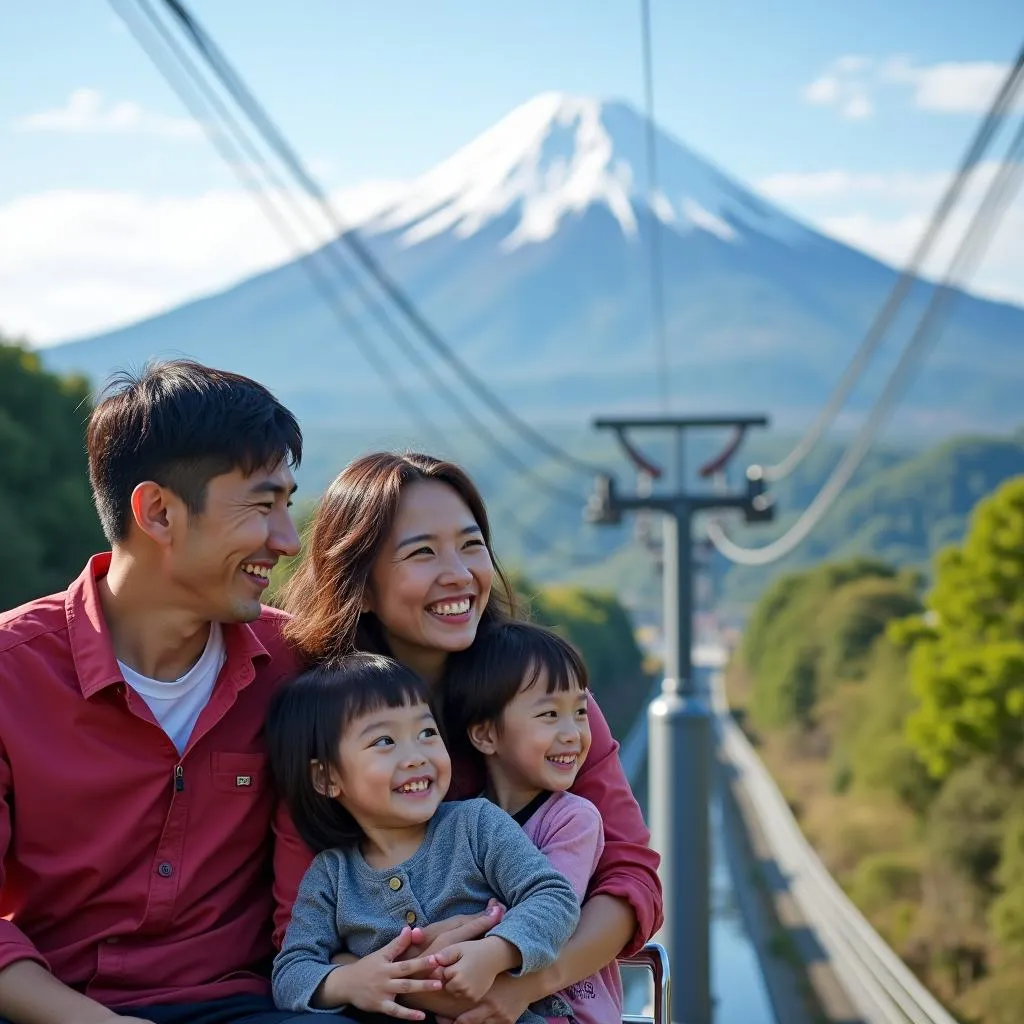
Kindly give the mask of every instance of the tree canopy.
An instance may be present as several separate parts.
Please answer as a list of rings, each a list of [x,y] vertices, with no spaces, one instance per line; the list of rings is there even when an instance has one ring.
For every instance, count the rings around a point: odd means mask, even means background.
[[[985,755],[1018,779],[1024,771],[1024,477],[1008,481],[978,505],[962,545],[945,549],[938,558],[934,585],[927,599],[927,612],[895,628],[893,636],[910,646],[910,677],[920,705],[908,721],[909,737],[932,774],[941,780],[969,759]]]
[[[835,877],[894,948],[958,1014],[979,1024],[1017,1024],[1024,994],[1024,476],[1003,482],[973,508],[961,543],[937,551],[923,604],[917,596],[923,582],[917,574],[866,561],[825,564],[781,578],[764,595],[750,620],[733,672],[750,694],[750,716],[767,763],[797,807],[803,826]]]
[[[10,608],[49,592],[62,590],[81,569],[88,557],[106,546],[90,494],[84,443],[84,424],[89,412],[89,386],[83,378],[59,376],[44,370],[38,357],[25,346],[0,338],[0,532],[7,540],[0,550],[0,609]]]
[[[899,574],[886,564],[864,559],[855,559],[785,576],[772,585],[756,607],[744,636],[742,658],[756,681],[751,710],[759,724],[770,727],[794,723],[809,724],[818,701],[842,679],[858,679],[864,674],[875,640],[883,634],[889,619],[910,613],[920,607],[915,592],[916,577]]]

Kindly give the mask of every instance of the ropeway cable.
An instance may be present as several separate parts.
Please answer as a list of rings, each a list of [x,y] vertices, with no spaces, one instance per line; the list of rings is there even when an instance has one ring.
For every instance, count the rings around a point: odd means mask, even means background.
[[[789,530],[776,540],[761,548],[748,548],[735,543],[726,534],[719,521],[708,523],[708,536],[718,551],[731,561],[744,566],[762,566],[776,561],[791,553],[820,522],[856,471],[884,422],[897,404],[909,380],[934,339],[936,323],[960,284],[973,273],[991,241],[994,224],[1020,185],[1024,167],[1024,122],[1022,118],[1004,161],[1000,166],[948,266],[942,282],[934,288],[929,302],[879,398],[851,446],[815,498]]]
[[[820,441],[825,432],[843,406],[894,319],[918,276],[920,270],[963,190],[1013,102],[1024,80],[1024,48],[1022,48],[967,149],[956,172],[935,210],[905,267],[825,405],[805,434],[788,455],[777,464],[761,468],[766,482],[776,482],[789,476]]]
[[[289,243],[311,276],[324,297],[336,312],[343,303],[313,263],[316,257],[325,258],[357,290],[365,305],[396,344],[471,427],[510,468],[531,478],[536,487],[554,499],[579,507],[582,503],[581,496],[542,477],[505,444],[475,415],[390,318],[382,305],[374,300],[356,273],[344,260],[334,238],[315,253],[304,253],[294,234],[266,198],[265,191],[254,177],[246,172],[238,151],[238,145],[260,169],[269,184],[288,201],[294,215],[302,220],[307,230],[315,234],[306,211],[272,169],[237,120],[188,57],[146,0],[135,0],[136,7],[143,13],[179,66],[173,70],[129,22],[129,27],[161,73],[191,111],[219,152],[255,197],[264,212]],[[394,373],[366,335],[356,317],[344,308],[342,326],[352,333],[361,352],[396,395],[399,403],[428,434],[441,439],[445,448],[453,448],[439,427],[430,420],[395,378]],[[236,137],[237,146],[221,131],[212,128],[206,117],[197,111],[197,103],[190,90],[196,90]],[[191,81],[187,87],[180,83],[178,70]]]
[[[218,79],[254,124],[267,143],[300,183],[309,196],[318,203],[342,243],[350,249],[360,263],[428,345],[450,366],[468,388],[474,391],[487,406],[524,440],[568,468],[590,474],[604,471],[600,466],[574,456],[516,414],[489,386],[466,365],[419,310],[408,295],[386,271],[355,230],[345,225],[322,188],[310,175],[279,129],[208,34],[180,0],[162,0],[166,7],[181,24]]]

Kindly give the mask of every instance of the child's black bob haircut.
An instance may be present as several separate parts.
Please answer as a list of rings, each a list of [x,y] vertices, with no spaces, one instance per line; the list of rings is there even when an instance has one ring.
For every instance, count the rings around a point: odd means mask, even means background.
[[[535,685],[543,674],[548,693],[589,690],[589,678],[583,659],[574,646],[554,632],[539,625],[520,621],[511,621],[491,626],[482,631],[469,649],[452,656],[434,703],[449,750],[465,753],[475,752],[468,738],[469,727],[484,722],[494,722],[500,729],[502,713],[521,689]]]
[[[301,839],[315,852],[357,844],[364,837],[359,825],[338,801],[318,792],[313,780],[312,761],[338,768],[338,749],[344,731],[354,720],[370,712],[428,702],[428,685],[416,674],[394,660],[380,655],[359,653],[305,671],[276,691],[269,706],[266,730],[271,769],[275,785],[285,801]]]

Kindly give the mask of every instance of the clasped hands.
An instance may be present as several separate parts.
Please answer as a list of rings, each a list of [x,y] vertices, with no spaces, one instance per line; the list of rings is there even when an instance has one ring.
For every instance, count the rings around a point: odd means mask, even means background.
[[[360,973],[377,976],[364,979],[370,989],[375,990],[369,1000],[373,1010],[403,1019],[422,1020],[425,1014],[396,1002],[399,995],[444,990],[456,998],[476,1003],[486,995],[498,975],[518,965],[518,951],[509,943],[495,936],[485,938],[487,932],[501,921],[505,908],[495,900],[491,900],[483,914],[457,916],[419,928],[404,928],[398,937],[381,950],[359,960],[350,954],[340,953],[331,958],[334,964],[358,968]]]

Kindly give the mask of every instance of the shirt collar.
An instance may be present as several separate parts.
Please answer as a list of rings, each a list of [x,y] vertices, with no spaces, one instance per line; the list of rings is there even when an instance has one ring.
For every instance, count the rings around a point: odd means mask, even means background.
[[[109,630],[104,618],[99,593],[99,581],[109,570],[113,554],[105,552],[93,556],[67,591],[65,601],[69,640],[78,680],[83,696],[87,699],[107,687],[124,681],[116,659]],[[252,669],[240,671],[247,662],[249,667],[258,658],[269,659],[270,655],[250,625],[242,624],[222,624],[227,658],[225,667],[244,687],[253,677]]]

